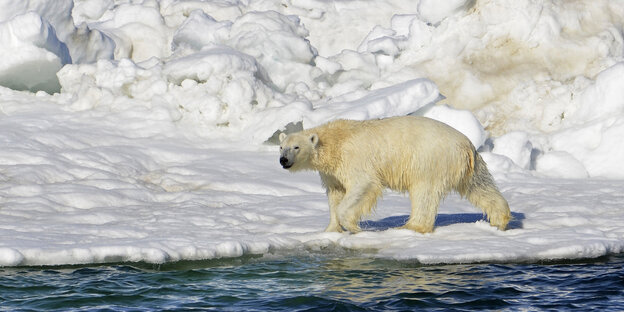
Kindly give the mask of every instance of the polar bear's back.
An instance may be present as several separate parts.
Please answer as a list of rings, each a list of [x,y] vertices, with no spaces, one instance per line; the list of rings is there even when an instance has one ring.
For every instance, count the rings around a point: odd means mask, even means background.
[[[311,130],[319,134],[321,150],[325,149],[325,155],[338,162],[338,171],[348,175],[363,173],[375,174],[384,186],[395,190],[406,191],[416,183],[425,183],[433,178],[446,180],[450,184],[456,184],[464,176],[474,160],[475,149],[467,137],[453,128],[443,123],[424,117],[406,116],[367,121],[337,120]]]

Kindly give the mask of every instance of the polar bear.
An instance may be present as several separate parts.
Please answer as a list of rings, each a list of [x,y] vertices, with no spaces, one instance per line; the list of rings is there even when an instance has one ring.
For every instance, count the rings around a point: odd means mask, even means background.
[[[411,200],[411,214],[404,227],[421,233],[432,232],[440,201],[451,191],[455,191],[483,210],[492,225],[501,230],[505,229],[511,216],[508,204],[497,188],[483,160],[467,137],[448,125],[425,117],[404,116],[369,121],[338,120],[313,128],[288,135],[280,133],[280,165],[289,171],[312,170],[318,171],[329,200],[330,220],[326,232],[341,232],[345,230],[354,233],[360,232],[359,222],[362,215],[370,213],[385,188],[402,192],[408,192]]]

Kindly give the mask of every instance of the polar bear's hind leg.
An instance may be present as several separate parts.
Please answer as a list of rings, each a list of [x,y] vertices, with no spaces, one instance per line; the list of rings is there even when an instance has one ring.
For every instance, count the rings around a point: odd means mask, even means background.
[[[487,216],[491,225],[496,227],[501,230],[505,230],[511,218],[511,213],[507,202],[496,186],[491,175],[487,169],[486,165],[480,155],[476,154],[476,158],[473,176],[469,179],[466,197],[472,204],[482,209]]]

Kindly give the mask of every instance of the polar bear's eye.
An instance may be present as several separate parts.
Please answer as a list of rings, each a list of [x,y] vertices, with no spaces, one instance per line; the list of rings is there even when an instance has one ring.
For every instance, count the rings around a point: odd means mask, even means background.
[[[299,146],[295,146],[294,148],[295,150],[299,149]]]

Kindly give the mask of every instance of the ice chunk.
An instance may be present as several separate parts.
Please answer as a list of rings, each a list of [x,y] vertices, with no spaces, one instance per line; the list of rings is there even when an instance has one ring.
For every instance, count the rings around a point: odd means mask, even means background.
[[[554,151],[539,156],[536,160],[536,171],[550,177],[565,178],[587,178],[589,175],[583,164],[573,156],[566,152]]]
[[[620,62],[610,67],[599,73],[595,80],[595,82],[584,90],[580,98],[580,107],[578,111],[574,113],[577,116],[570,116],[572,121],[583,122],[591,121],[599,118],[603,119],[614,116],[620,115],[624,113],[624,62]]]
[[[206,46],[221,44],[225,42],[229,36],[230,29],[232,24],[230,21],[217,22],[215,19],[199,10],[194,10],[181,26],[176,31],[174,35],[172,44],[174,49],[180,46],[187,46],[196,50],[200,50]]]
[[[532,158],[533,146],[527,133],[518,131],[511,132],[499,137],[494,140],[494,146],[492,152],[509,158],[518,166],[524,169],[532,169]]]
[[[445,1],[427,0],[420,0],[418,3],[418,12],[421,18],[425,21],[431,24],[437,24],[445,18],[449,16],[458,12],[464,11],[470,8],[475,2],[475,0],[449,0]]]
[[[576,102],[578,109],[565,116],[562,125],[564,129],[550,135],[550,147],[555,151],[564,151],[580,161],[592,177],[597,176],[613,178],[624,177],[624,167],[620,165],[624,157],[624,145],[619,143],[624,136],[624,90],[622,86],[624,71],[624,63],[618,63],[613,66],[601,72],[597,77],[594,83],[585,88]]]
[[[20,252],[12,248],[0,247],[0,266],[16,266],[22,264],[24,257]]]
[[[92,24],[92,27],[109,35],[115,42],[115,48],[114,55],[116,59],[129,58],[137,62],[145,61],[153,57],[162,58],[169,56],[171,53],[171,38],[173,35],[173,30],[166,26],[163,18],[159,11],[157,6],[145,6],[138,4],[120,4],[114,8],[105,20]]]
[[[227,44],[232,47],[255,58],[267,72],[272,80],[279,88],[284,89],[292,82],[302,81],[309,85],[313,85],[312,69],[311,65],[316,52],[305,37],[309,34],[296,16],[287,16],[271,11],[265,12],[251,12],[244,15],[234,21]]]
[[[624,145],[620,143],[624,135],[624,117],[618,116],[599,121],[589,123],[580,127],[571,128],[554,134],[550,137],[550,143],[554,151],[564,151],[570,154],[580,161],[585,167],[590,176],[595,177],[618,178],[624,177],[624,168],[621,164],[624,157]]]
[[[486,132],[481,124],[475,116],[470,111],[454,109],[446,105],[435,105],[431,104],[416,112],[417,115],[419,115],[440,121],[450,126],[463,133],[472,143],[477,149],[482,146],[487,138]]]
[[[438,99],[439,95],[437,88],[430,80],[424,79],[415,79],[388,87],[375,90],[358,99],[346,102],[339,102],[329,103],[319,107],[313,113],[309,115],[309,122],[303,124],[307,127],[320,124],[333,119],[347,119],[362,120],[407,115],[414,112],[423,107],[434,102]]]
[[[80,20],[75,20],[72,15],[74,6],[73,0],[53,0],[9,1],[0,1],[0,22],[6,22],[20,15],[28,13],[36,13],[54,29],[58,40],[66,45],[73,63],[93,62],[99,59],[111,59],[115,48],[113,40],[99,30],[93,29]],[[94,1],[86,1],[79,4],[89,7],[100,7],[101,12],[107,8],[107,1]]]
[[[8,21],[0,23],[0,84],[16,90],[43,91],[50,93],[58,92],[61,88],[55,73],[63,66],[71,62],[71,57],[66,45],[59,40],[53,27],[34,12],[19,15]]]

